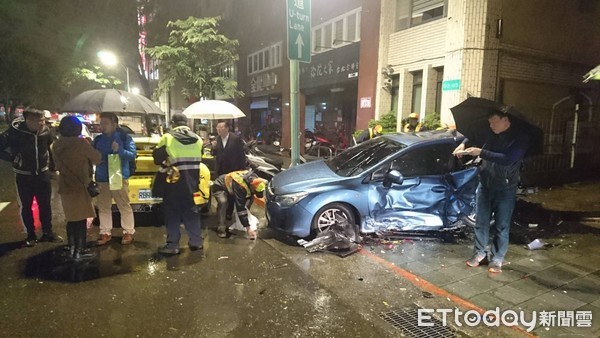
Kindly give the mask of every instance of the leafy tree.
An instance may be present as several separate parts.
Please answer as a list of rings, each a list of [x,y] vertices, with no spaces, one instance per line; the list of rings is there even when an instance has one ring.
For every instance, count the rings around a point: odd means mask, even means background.
[[[72,68],[70,73],[66,74],[63,80],[64,86],[68,88],[77,87],[85,87],[87,88],[99,86],[103,88],[113,88],[123,84],[123,81],[112,75],[105,74],[102,70],[100,66],[94,65],[89,66],[86,62],[82,62],[79,66]]]
[[[167,44],[145,49],[150,56],[159,61],[160,78],[158,89],[158,93],[165,93],[172,89],[176,83],[182,87],[182,94],[186,97],[203,97],[214,98],[216,92],[231,97],[244,95],[241,91],[237,90],[237,82],[221,74],[221,67],[235,63],[239,58],[236,49],[239,44],[237,40],[233,40],[218,32],[219,17],[197,18],[191,16],[186,20],[169,21],[167,26],[172,28]]]
[[[0,0],[0,42],[3,46],[0,61],[0,99],[5,101],[11,100],[15,103],[33,104],[45,108],[56,108],[63,104],[68,97],[83,90],[101,87],[97,79],[110,80],[110,76],[124,78],[124,71],[111,70],[100,68],[96,69],[93,65],[98,63],[96,52],[101,49],[108,49],[118,53],[122,63],[130,65],[138,64],[137,44],[138,38],[137,13],[138,0],[56,0],[50,1],[28,0]],[[95,74],[96,80],[88,81]]]
[[[391,111],[381,116],[379,120],[373,119],[369,121],[368,126],[372,127],[379,124],[383,127],[383,132],[386,133],[392,132],[396,132],[397,121],[397,117],[395,111]]]
[[[435,130],[441,127],[442,126],[440,118],[440,113],[436,112],[431,112],[426,114],[424,119],[423,124],[427,129],[428,130]]]
[[[396,120],[396,114],[393,110],[389,112],[380,116],[380,119],[371,119],[368,123],[369,128],[373,127],[377,125],[381,125],[383,129],[382,133],[391,133],[396,132],[397,121]],[[356,130],[353,134],[354,137],[358,137],[363,130]]]

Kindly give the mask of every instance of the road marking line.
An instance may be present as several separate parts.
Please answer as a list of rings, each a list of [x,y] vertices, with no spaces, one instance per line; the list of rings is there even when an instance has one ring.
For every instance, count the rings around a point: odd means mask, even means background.
[[[7,206],[11,203],[9,202],[0,202],[0,212]]]
[[[484,314],[485,310],[472,303],[441,288],[406,270],[401,268],[390,262],[364,249],[358,252],[370,258],[380,264],[386,266],[398,275],[404,278],[419,288],[423,290],[442,297],[445,297],[462,307],[477,311],[481,314]],[[536,336],[517,326],[510,326],[510,328],[522,334],[527,337],[536,337]]]

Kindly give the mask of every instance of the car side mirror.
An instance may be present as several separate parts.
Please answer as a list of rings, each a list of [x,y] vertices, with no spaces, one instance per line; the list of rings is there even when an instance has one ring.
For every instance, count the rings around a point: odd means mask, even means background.
[[[383,184],[383,186],[387,188],[391,187],[392,183],[399,184],[400,186],[403,182],[403,175],[397,170],[391,170],[386,173]]]

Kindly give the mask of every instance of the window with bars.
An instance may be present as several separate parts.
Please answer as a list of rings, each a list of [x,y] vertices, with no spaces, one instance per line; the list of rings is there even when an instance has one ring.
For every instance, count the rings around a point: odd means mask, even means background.
[[[396,0],[396,31],[402,30],[435,20],[439,19],[446,16],[447,0]]]
[[[247,56],[247,71],[248,75],[271,69],[276,68],[281,66],[282,62],[281,58],[281,54],[282,42],[278,42],[257,52],[251,54]]]
[[[423,71],[417,71],[412,73],[413,78],[412,103],[412,109],[411,113],[416,113],[420,114],[421,112],[422,87],[423,81]]]
[[[333,48],[340,47],[360,40],[360,16],[361,8],[356,9],[348,12],[315,26],[312,29],[312,49],[314,53],[317,53],[327,51]]]
[[[235,65],[231,64],[226,66],[221,67],[220,72],[221,77],[227,78],[235,80],[236,78],[236,72]]]
[[[441,113],[442,95],[443,92],[442,89],[444,70],[444,67],[435,68],[435,70],[437,75],[436,88],[436,97],[435,112]]]

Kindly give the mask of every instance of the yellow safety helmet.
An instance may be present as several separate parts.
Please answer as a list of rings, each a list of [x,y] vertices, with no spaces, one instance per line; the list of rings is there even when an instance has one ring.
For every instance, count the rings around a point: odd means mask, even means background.
[[[382,132],[383,127],[382,126],[378,124],[379,125],[377,125],[373,127],[373,131],[378,134],[381,134]]]
[[[255,177],[251,182],[251,188],[253,193],[258,194],[262,194],[266,188],[266,180],[258,177]]]
[[[408,115],[408,118],[411,119],[417,119],[418,121],[419,117],[419,114],[417,113],[412,113]]]

